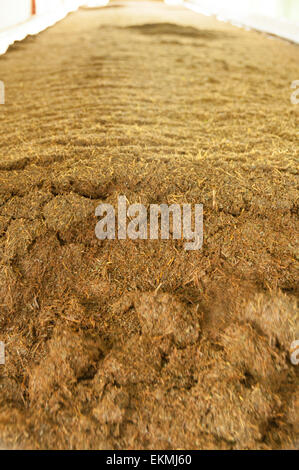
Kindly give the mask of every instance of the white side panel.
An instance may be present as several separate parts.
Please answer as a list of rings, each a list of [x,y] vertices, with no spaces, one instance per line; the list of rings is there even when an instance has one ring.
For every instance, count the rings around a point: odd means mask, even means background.
[[[31,14],[31,0],[0,0],[0,30],[2,30],[18,24],[22,23],[26,21],[30,18]]]
[[[167,3],[175,1],[184,5],[188,8],[196,12],[208,15],[215,15],[219,19],[231,22],[232,23],[276,35],[295,42],[299,44],[299,0],[209,0],[163,0]]]

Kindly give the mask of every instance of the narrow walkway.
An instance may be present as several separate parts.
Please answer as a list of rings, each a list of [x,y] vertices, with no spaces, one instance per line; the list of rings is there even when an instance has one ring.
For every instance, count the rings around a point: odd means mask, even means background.
[[[0,443],[17,448],[201,449],[205,448],[242,449],[294,448],[296,440],[296,370],[289,360],[289,348],[296,334],[295,301],[298,295],[297,204],[297,175],[299,107],[290,103],[291,83],[298,78],[298,46],[254,32],[248,32],[179,7],[171,7],[159,2],[112,2],[105,9],[81,10],[43,33],[13,46],[0,60],[0,79],[5,83],[6,103],[0,109],[0,339],[6,343],[6,366],[0,366]],[[130,203],[204,203],[204,245],[200,251],[184,251],[184,240],[121,240],[99,242],[95,236],[95,209],[101,201],[116,205],[118,195],[125,195]]]

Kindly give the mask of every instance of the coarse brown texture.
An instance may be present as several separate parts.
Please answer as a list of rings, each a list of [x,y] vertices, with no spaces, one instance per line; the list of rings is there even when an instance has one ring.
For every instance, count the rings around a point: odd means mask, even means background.
[[[45,32],[15,45],[0,60],[0,79],[6,83],[6,105],[0,107],[0,339],[6,343],[6,365],[0,365],[0,442],[8,448],[61,449],[277,449],[298,447],[298,366],[291,364],[289,352],[292,341],[298,337],[298,139],[299,107],[290,103],[290,83],[298,77],[298,46],[251,31],[246,31],[187,10],[158,3],[112,3],[104,9],[81,10]],[[115,205],[121,193],[132,203],[204,203],[204,245],[200,251],[184,251],[184,240],[96,240],[94,210],[101,201]]]

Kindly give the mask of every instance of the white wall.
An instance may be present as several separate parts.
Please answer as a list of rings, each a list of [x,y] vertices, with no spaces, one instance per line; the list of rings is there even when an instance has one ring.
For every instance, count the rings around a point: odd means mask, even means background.
[[[299,44],[299,0],[175,0],[184,3],[187,7],[196,12],[215,15],[219,18],[227,20],[233,23],[276,35],[295,42]],[[174,0],[163,0],[167,3]]]
[[[10,27],[20,25],[32,17],[32,8],[33,0],[0,0],[0,32]],[[36,10],[36,15],[38,16],[51,17],[56,18],[63,17],[68,12],[76,10],[79,6],[89,2],[82,0],[35,0]],[[99,5],[99,6],[107,4],[109,0],[98,0],[91,3]]]
[[[95,0],[88,2],[85,0],[35,0],[36,10],[36,15],[32,16],[32,0],[0,0],[0,55],[5,53],[10,45],[17,41],[23,40],[28,35],[34,35],[54,24],[64,18],[69,12],[77,10],[80,5],[99,6],[104,6],[110,0]]]
[[[10,27],[18,25],[26,21],[31,18],[32,6],[32,0],[0,0],[0,31]],[[69,11],[76,8],[84,2],[78,0],[35,0],[36,6],[36,14],[41,15],[51,13],[51,14],[62,10]]]
[[[293,23],[297,23],[299,20],[299,0],[185,0],[198,5],[207,11],[226,17],[230,16],[239,17],[243,17],[257,15],[269,18],[286,19]]]
[[[31,0],[0,0],[0,30],[8,28],[15,25],[23,22],[29,19],[31,15],[31,9],[32,7]]]
[[[59,9],[63,8],[66,10],[70,10],[74,9],[84,2],[77,0],[36,0],[36,13],[39,14],[44,14],[57,11]]]

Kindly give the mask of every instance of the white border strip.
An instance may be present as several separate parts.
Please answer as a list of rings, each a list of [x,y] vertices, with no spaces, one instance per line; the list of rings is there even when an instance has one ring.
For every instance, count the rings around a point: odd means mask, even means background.
[[[81,6],[91,7],[98,6],[106,6],[109,2],[109,0],[86,1],[74,0],[71,5],[58,7],[53,12],[48,12],[42,15],[36,15],[27,21],[19,25],[0,31],[0,55],[5,53],[9,47],[11,45],[16,41],[21,41],[29,35],[35,35],[53,25],[63,19],[70,13],[76,11]]]
[[[169,5],[180,5],[197,13],[203,14],[206,16],[215,16],[219,21],[229,22],[235,26],[241,27],[245,29],[250,29],[270,34],[290,41],[299,44],[299,24],[293,23],[283,19],[279,19],[272,17],[268,17],[260,15],[251,15],[247,16],[239,15],[233,16],[229,11],[224,8],[208,7],[207,2],[204,3],[180,0],[164,0],[165,3]]]

